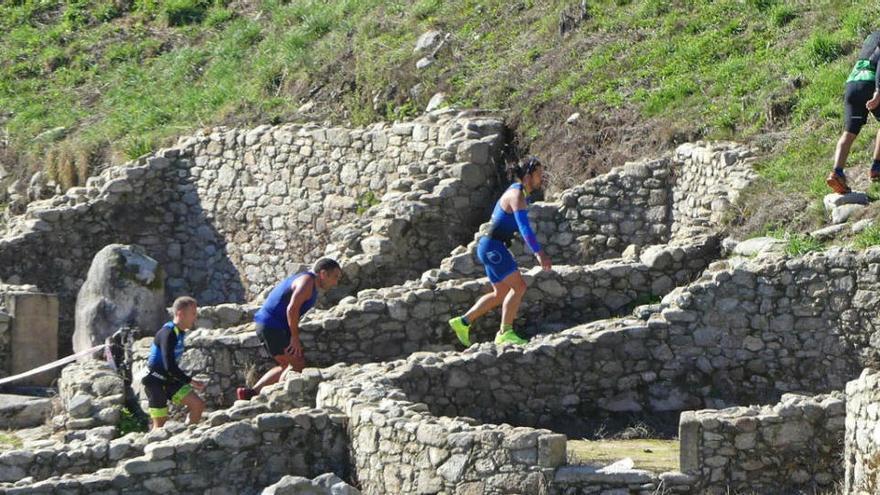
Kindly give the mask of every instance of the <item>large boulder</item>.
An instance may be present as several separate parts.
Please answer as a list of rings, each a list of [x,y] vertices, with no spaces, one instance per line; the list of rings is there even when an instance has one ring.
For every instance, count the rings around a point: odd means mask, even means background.
[[[112,244],[105,247],[95,255],[85,282],[78,293],[75,315],[75,330],[73,336],[73,350],[77,352],[101,343],[123,325],[138,327],[147,332],[155,332],[167,319],[164,285],[165,274],[157,261],[147,256],[142,247]]]

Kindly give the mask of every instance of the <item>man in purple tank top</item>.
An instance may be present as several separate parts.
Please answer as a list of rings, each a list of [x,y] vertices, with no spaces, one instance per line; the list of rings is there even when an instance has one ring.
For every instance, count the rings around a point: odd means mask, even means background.
[[[334,259],[322,258],[315,263],[312,270],[291,275],[284,280],[270,292],[261,308],[255,315],[256,333],[261,342],[277,364],[265,374],[252,388],[240,387],[236,390],[238,400],[248,400],[258,393],[263,387],[277,382],[284,371],[289,367],[299,373],[305,366],[302,344],[300,340],[299,320],[316,303],[319,290],[326,291],[336,286],[342,274],[339,264]]]

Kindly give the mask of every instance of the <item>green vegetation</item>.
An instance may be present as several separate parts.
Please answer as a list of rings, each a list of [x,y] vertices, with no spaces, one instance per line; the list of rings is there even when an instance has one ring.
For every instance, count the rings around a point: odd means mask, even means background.
[[[853,245],[858,249],[863,249],[874,246],[880,245],[880,226],[872,225],[859,232],[853,239]]]
[[[364,213],[370,208],[380,203],[380,198],[377,197],[373,191],[367,191],[358,198],[357,202],[356,213],[361,216]]]
[[[21,448],[23,444],[21,439],[17,437],[14,433],[10,432],[0,432],[0,451],[7,450],[11,450]]]
[[[569,462],[573,464],[606,465],[627,458],[633,459],[635,468],[649,470],[657,473],[679,469],[679,440],[638,439],[636,440],[598,440],[594,441],[582,440],[570,440],[567,445]]]
[[[794,234],[788,237],[785,252],[792,256],[799,256],[811,252],[824,250],[824,246],[821,242],[806,234]]]
[[[823,251],[825,247],[823,243],[806,234],[786,231],[781,229],[774,229],[766,232],[765,236],[773,237],[785,241],[785,253],[792,256],[797,256],[816,251]]]
[[[122,408],[122,415],[119,423],[117,427],[118,436],[123,436],[132,432],[144,432],[148,431],[147,425],[137,420],[137,418],[126,408]]]
[[[103,163],[137,157],[197,128],[221,124],[240,125],[291,120],[302,103],[313,98],[327,117],[359,123],[415,116],[435,91],[446,91],[452,103],[501,109],[515,128],[520,144],[570,163],[574,177],[583,171],[589,153],[566,154],[573,143],[592,136],[603,125],[629,142],[615,146],[615,139],[594,142],[600,156],[620,152],[643,157],[688,138],[752,140],[769,154],[758,166],[770,189],[782,191],[797,202],[812,201],[826,192],[823,180],[841,124],[843,84],[861,42],[871,28],[872,4],[832,1],[791,5],[780,0],[604,0],[590,2],[586,13],[576,13],[575,2],[560,0],[419,0],[411,3],[394,0],[259,0],[233,3],[224,0],[16,0],[0,4],[0,127],[8,129],[10,145],[5,164],[32,171],[43,167],[65,186],[80,184]],[[429,28],[451,33],[450,41],[431,67],[416,71],[415,39]],[[574,110],[589,124],[563,141],[555,131]],[[855,145],[850,163],[863,166],[871,157],[865,135]],[[560,13],[569,12],[582,21],[570,33],[560,35]],[[37,135],[61,126],[65,131],[40,140]]]

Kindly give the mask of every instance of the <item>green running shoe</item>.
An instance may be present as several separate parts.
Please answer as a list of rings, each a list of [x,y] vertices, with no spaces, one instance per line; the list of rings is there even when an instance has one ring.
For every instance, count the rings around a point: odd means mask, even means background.
[[[495,344],[500,344],[509,343],[517,345],[524,345],[528,343],[528,340],[520,337],[512,330],[508,330],[500,334],[496,334],[495,340]]]
[[[469,326],[464,324],[461,317],[456,317],[449,320],[448,323],[456,335],[459,340],[465,347],[469,347],[471,343],[469,339]]]

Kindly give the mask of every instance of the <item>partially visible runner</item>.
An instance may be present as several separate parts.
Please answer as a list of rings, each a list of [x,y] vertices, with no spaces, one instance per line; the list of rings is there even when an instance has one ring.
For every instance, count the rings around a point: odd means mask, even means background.
[[[874,31],[865,39],[857,61],[846,81],[844,99],[844,130],[837,143],[834,158],[834,168],[826,178],[827,185],[837,194],[845,194],[851,191],[844,171],[852,144],[868,120],[869,111],[878,120],[880,120],[880,73],[877,66],[880,61],[880,31]],[[873,161],[870,169],[869,176],[872,182],[880,181],[880,130],[878,130],[875,140],[873,152]]]
[[[148,361],[148,373],[142,380],[148,399],[150,416],[153,422],[153,428],[160,428],[165,424],[168,414],[167,404],[169,400],[176,405],[182,405],[187,408],[190,424],[199,423],[206,404],[192,389],[203,390],[204,384],[191,378],[180,369],[179,361],[184,351],[185,333],[193,327],[197,318],[197,301],[191,297],[184,296],[176,299],[173,304],[174,319],[164,325],[158,330],[152,343]]]
[[[252,388],[240,387],[236,389],[236,395],[239,400],[249,400],[265,386],[278,382],[283,372],[289,367],[299,373],[305,366],[305,362],[299,327],[300,318],[316,303],[319,290],[326,291],[336,286],[342,274],[339,264],[334,259],[322,258],[315,263],[312,271],[302,272],[289,276],[270,292],[265,302],[255,315],[256,334],[277,365],[264,374]]]
[[[531,201],[530,195],[542,186],[543,176],[543,166],[537,158],[531,156],[521,164],[512,166],[512,176],[517,180],[503,194],[496,204],[491,217],[490,233],[479,240],[477,250],[478,256],[494,289],[492,293],[484,294],[464,315],[450,319],[449,324],[463,345],[470,346],[470,327],[479,317],[502,304],[502,316],[500,328],[495,338],[495,343],[526,344],[527,340],[520,337],[513,329],[513,322],[527,287],[514,259],[508,248],[514,235],[517,230],[544,270],[551,270],[551,260],[543,251],[530,225],[528,217],[528,206]]]

